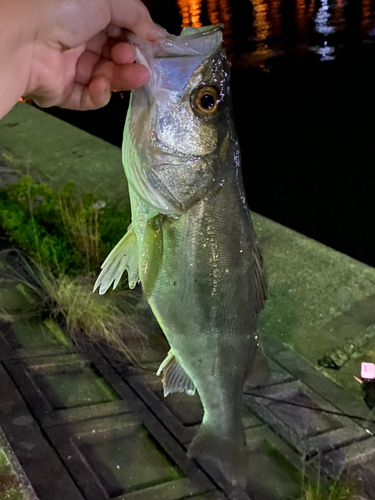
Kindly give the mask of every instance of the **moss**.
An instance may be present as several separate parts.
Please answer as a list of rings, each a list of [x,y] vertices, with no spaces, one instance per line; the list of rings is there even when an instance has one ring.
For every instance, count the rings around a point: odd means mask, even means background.
[[[77,275],[84,270],[96,269],[107,254],[125,232],[130,222],[130,211],[120,211],[115,204],[108,204],[104,198],[88,193],[83,195],[77,192],[72,181],[57,190],[45,184],[37,184],[29,176],[25,176],[18,182],[0,190],[0,225],[11,241],[24,251],[36,262],[45,264],[52,272],[61,272],[72,275]]]
[[[146,337],[138,326],[138,314],[135,307],[139,300],[138,294],[130,294],[125,279],[115,293],[104,297],[92,293],[96,274],[107,255],[127,230],[131,215],[129,210],[120,211],[116,205],[108,203],[103,197],[79,193],[71,182],[56,190],[46,184],[37,184],[31,177],[25,176],[18,182],[6,188],[0,188],[0,228],[14,244],[16,251],[4,250],[0,251],[0,259],[5,265],[5,276],[12,281],[11,293],[16,293],[23,299],[21,307],[11,309],[12,302],[1,297],[0,318],[10,323],[24,322],[39,323],[44,319],[56,337],[65,344],[69,341],[56,331],[54,319],[63,320],[66,333],[74,339],[83,331],[94,341],[105,341],[135,361],[126,342],[130,342],[139,350],[143,350],[143,341]]]
[[[1,500],[24,500],[25,498],[22,487],[14,473],[14,472],[4,451],[0,447],[0,496]]]
[[[304,500],[356,500],[360,497],[361,491],[359,487],[354,483],[348,481],[346,482],[336,482],[328,487],[328,491],[325,489],[321,489],[311,484],[307,485],[304,491]]]

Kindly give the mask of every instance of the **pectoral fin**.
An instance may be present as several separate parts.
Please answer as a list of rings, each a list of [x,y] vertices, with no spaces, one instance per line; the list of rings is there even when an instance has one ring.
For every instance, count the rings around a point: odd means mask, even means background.
[[[172,351],[169,351],[167,356],[160,366],[157,372],[158,377],[162,372],[162,380],[164,388],[164,396],[166,396],[170,393],[177,392],[185,392],[189,395],[194,395],[196,390],[194,384],[183,368],[181,366],[176,359]]]
[[[138,250],[137,237],[130,225],[127,232],[124,236],[112,250],[102,265],[102,270],[94,286],[94,292],[99,287],[99,294],[104,294],[113,282],[113,289],[116,288],[125,270],[128,272],[128,280],[130,288],[134,288],[139,281],[138,262]]]
[[[159,214],[148,221],[145,230],[141,256],[140,272],[141,276],[140,276],[144,292],[147,296],[151,294],[161,266],[163,253],[162,217],[163,216]]]

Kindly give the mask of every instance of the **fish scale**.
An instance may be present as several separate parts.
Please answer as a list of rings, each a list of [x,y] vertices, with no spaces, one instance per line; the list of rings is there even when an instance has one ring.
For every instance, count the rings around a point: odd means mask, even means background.
[[[212,460],[232,484],[245,487],[247,471],[241,405],[244,383],[249,376],[261,380],[265,363],[259,362],[262,355],[256,331],[257,317],[264,304],[266,284],[261,258],[245,198],[242,180],[239,147],[233,122],[229,83],[229,65],[222,46],[222,26],[184,29],[181,36],[166,35],[165,39],[150,43],[132,35],[130,41],[134,46],[137,60],[149,68],[151,77],[148,85],[133,91],[124,131],[123,154],[124,169],[128,180],[133,222],[128,232],[107,258],[96,284],[100,293],[105,293],[112,283],[117,284],[120,274],[127,269],[132,287],[140,281],[148,301],[171,347],[170,352],[157,373],[163,376],[164,392],[198,392],[204,408],[203,422],[188,450],[189,457]]]

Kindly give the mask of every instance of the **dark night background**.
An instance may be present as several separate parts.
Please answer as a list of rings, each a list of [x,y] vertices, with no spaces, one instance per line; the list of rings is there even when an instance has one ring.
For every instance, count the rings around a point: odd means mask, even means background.
[[[372,0],[175,0],[146,1],[155,21],[172,33],[178,34],[182,23],[197,25],[224,22],[226,45],[232,60],[232,87],[236,126],[240,141],[243,160],[243,172],[250,209],[375,267],[375,240],[373,236],[375,208],[375,95],[375,27]],[[53,109],[49,112],[120,147],[129,94],[115,93],[107,108],[93,112],[77,112]]]

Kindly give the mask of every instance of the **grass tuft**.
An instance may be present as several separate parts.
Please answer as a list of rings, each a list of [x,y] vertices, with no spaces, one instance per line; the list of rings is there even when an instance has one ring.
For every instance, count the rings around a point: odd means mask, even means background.
[[[139,315],[135,307],[140,298],[138,294],[128,291],[126,277],[116,290],[105,296],[92,293],[95,276],[108,253],[125,233],[130,221],[130,211],[120,212],[115,204],[110,204],[104,199],[89,193],[82,195],[75,190],[73,183],[67,183],[57,191],[46,184],[38,184],[26,175],[19,182],[5,188],[0,188],[0,227],[15,248],[0,251],[0,259],[4,264],[0,275],[9,281],[19,283],[16,287],[26,300],[23,307],[16,310],[0,310],[0,319],[9,323],[20,321],[40,321],[50,317],[59,319],[63,317],[67,334],[73,339],[78,339],[79,333],[84,332],[91,340],[97,342],[104,341],[133,361],[137,361],[133,348],[138,352],[142,352],[147,337],[140,329]]]
[[[311,484],[305,486],[303,500],[356,500],[361,498],[361,489],[356,483],[348,481],[340,482],[336,482],[328,488],[328,493],[323,490],[319,490]]]
[[[42,284],[43,288],[53,302],[51,309],[52,315],[56,317],[63,315],[65,319],[67,333],[74,340],[82,331],[94,342],[104,341],[113,348],[122,353],[133,362],[140,362],[133,352],[144,350],[148,338],[141,330],[139,323],[139,315],[136,308],[136,304],[139,299],[129,290],[119,290],[114,295],[102,296],[92,293],[93,285],[93,279],[81,276],[72,278],[62,274],[57,280],[49,273],[42,273]]]

